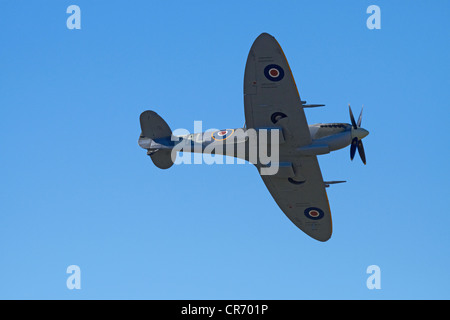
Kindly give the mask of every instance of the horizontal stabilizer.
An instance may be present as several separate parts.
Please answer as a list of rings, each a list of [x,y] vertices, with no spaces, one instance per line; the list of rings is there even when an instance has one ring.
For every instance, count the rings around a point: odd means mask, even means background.
[[[161,169],[167,169],[171,167],[174,163],[172,159],[172,157],[171,150],[165,149],[163,149],[149,154],[152,160],[155,165],[156,166]]]

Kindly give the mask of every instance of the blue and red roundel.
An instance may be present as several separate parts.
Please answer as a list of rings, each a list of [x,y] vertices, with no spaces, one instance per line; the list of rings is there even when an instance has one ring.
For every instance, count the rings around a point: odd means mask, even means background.
[[[323,218],[324,214],[324,212],[319,208],[315,207],[311,207],[306,209],[305,209],[304,213],[307,218],[314,220],[319,220]]]
[[[269,64],[271,65],[267,65],[264,70],[264,74],[267,79],[271,81],[279,81],[283,79],[284,75],[284,71],[279,65],[273,64]]]
[[[232,129],[228,129],[224,130],[216,131],[212,133],[212,137],[214,140],[221,141],[226,139],[231,136],[234,132],[234,130]]]

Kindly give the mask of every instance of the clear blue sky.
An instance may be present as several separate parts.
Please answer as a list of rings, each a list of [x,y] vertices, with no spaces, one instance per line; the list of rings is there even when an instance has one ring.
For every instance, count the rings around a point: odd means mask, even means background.
[[[24,1],[0,0],[0,298],[49,299],[405,299],[449,299],[450,233],[448,147],[450,48],[449,1],[113,1]],[[183,128],[193,131],[193,120],[202,120],[204,128],[235,128],[244,123],[242,86],[245,62],[254,39],[263,31],[274,35],[283,47],[297,82],[301,98],[311,103],[325,103],[327,107],[307,110],[308,122],[349,122],[347,103],[351,103],[356,116],[364,103],[363,126],[371,132],[365,142],[367,167],[358,158],[351,162],[348,148],[319,158],[324,179],[349,181],[327,189],[333,216],[334,236],[326,243],[317,242],[300,231],[281,213],[252,165],[179,165],[165,171],[157,169],[137,144],[140,112],[153,109],[165,118],[172,129]],[[66,8],[73,3],[81,7],[81,30],[68,30]],[[368,30],[366,8],[373,3],[381,8],[381,30]],[[70,264],[81,267],[81,290],[68,290],[66,269]],[[368,290],[366,268],[372,264],[381,267],[381,290]]]

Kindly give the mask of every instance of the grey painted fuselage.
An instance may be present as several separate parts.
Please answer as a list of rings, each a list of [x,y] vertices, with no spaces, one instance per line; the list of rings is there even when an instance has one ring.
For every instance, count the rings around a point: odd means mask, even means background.
[[[236,151],[237,148],[242,147],[248,151],[249,140],[253,132],[259,137],[261,132],[265,129],[268,135],[267,139],[270,145],[271,138],[270,132],[274,130],[279,130],[279,138],[280,156],[283,157],[287,151],[290,157],[295,156],[302,156],[326,154],[332,151],[338,150],[349,146],[355,136],[362,137],[366,136],[368,132],[361,128],[353,129],[351,125],[346,123],[322,123],[318,124],[308,125],[312,140],[311,144],[292,149],[292,145],[287,148],[284,147],[285,142],[284,137],[287,133],[281,128],[262,128],[258,130],[241,128],[227,130],[232,130],[233,134],[229,137],[223,140],[218,140],[214,139],[214,131],[209,131],[181,136],[173,136],[160,138],[153,140],[142,135],[139,139],[139,144],[142,148],[147,149],[149,155],[161,149],[177,149],[177,151],[201,153],[219,154],[241,158],[248,160],[248,156],[249,152],[245,152],[245,157],[240,156]]]

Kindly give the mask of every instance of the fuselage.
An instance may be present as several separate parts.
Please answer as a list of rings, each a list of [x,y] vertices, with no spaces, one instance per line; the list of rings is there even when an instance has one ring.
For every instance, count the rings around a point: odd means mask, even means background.
[[[309,129],[311,137],[311,144],[304,146],[290,146],[287,149],[284,145],[283,130],[280,128],[261,128],[257,130],[253,129],[242,128],[213,131],[209,131],[179,136],[166,137],[153,140],[143,136],[139,138],[139,145],[143,148],[148,150],[149,154],[161,149],[178,149],[178,151],[201,153],[208,152],[212,154],[219,154],[236,156],[236,148],[243,145],[248,149],[249,140],[255,135],[259,137],[263,131],[267,134],[267,141],[270,145],[275,143],[270,140],[272,130],[279,130],[280,137],[278,141],[282,153],[289,149],[289,154],[308,155],[318,155],[327,153],[344,148],[351,144],[352,140],[355,135],[355,131],[350,124],[344,123],[320,123],[318,124],[309,125]],[[232,153],[226,151],[232,151]],[[248,160],[246,156],[244,158]]]
[[[311,135],[312,141],[311,145],[313,146],[318,145],[327,146],[328,150],[326,153],[344,148],[351,144],[352,138],[352,125],[345,123],[321,123],[317,124],[309,125],[309,130]]]

